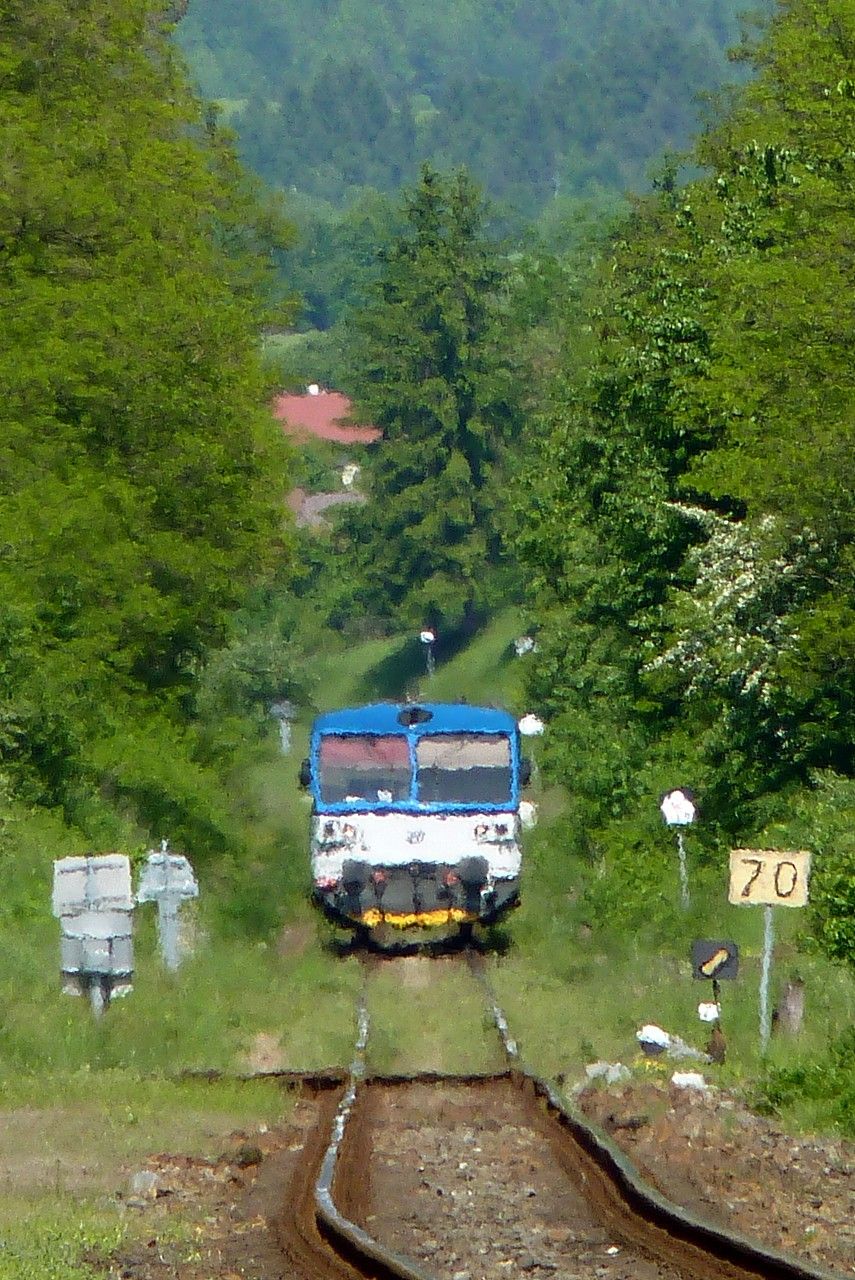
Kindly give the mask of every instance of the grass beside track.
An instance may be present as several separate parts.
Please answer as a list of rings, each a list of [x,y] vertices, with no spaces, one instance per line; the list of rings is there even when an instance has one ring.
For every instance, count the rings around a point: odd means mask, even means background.
[[[486,1008],[483,993],[468,971],[462,956],[455,959],[413,955],[385,961],[372,973],[368,986],[367,1001],[370,1023],[368,1054],[368,1069],[379,1074],[401,1074],[431,1072],[467,1075],[502,1070],[506,1065],[499,1041]]]
[[[354,1008],[362,972],[307,903],[308,802],[295,782],[312,712],[296,723],[291,754],[280,756],[273,727],[267,745],[237,767],[229,790],[249,832],[244,863],[202,868],[194,953],[175,976],[164,971],[158,958],[152,907],[139,913],[134,992],[95,1023],[85,1003],[59,993],[59,929],[49,913],[51,861],[76,849],[62,844],[58,825],[40,827],[8,873],[0,944],[0,1280],[74,1280],[94,1273],[81,1261],[90,1250],[106,1253],[131,1226],[115,1195],[148,1152],[171,1149],[216,1154],[227,1133],[273,1120],[289,1102],[274,1084],[179,1083],[172,1078],[188,1067],[228,1071],[305,1070],[349,1063],[355,1037]],[[528,839],[521,908],[491,935],[488,973],[530,1067],[571,1087],[595,1058],[637,1063],[636,1029],[653,1020],[699,1047],[707,1036],[695,1010],[710,988],[691,979],[688,956],[692,937],[734,937],[742,949],[740,978],[721,987],[728,1062],[706,1073],[724,1084],[748,1084],[760,1067],[757,1000],[764,913],[727,907],[719,875],[693,878],[693,910],[667,929],[655,920],[632,939],[589,928],[584,901],[585,868],[563,853],[562,794],[536,791],[542,823]],[[403,986],[382,965],[369,995],[375,1024],[370,1065],[374,1071],[488,1071],[496,1068],[496,1040],[475,984],[449,966],[417,958]],[[427,678],[424,651],[413,637],[372,641],[330,654],[315,693],[317,710],[393,696],[407,686],[425,697],[499,703],[522,713],[524,661],[512,656],[519,621],[509,612]],[[773,1036],[769,1061],[785,1064],[822,1047],[829,1035],[855,1023],[855,977],[806,952],[800,944],[798,912],[777,912],[773,996],[795,971],[806,982],[807,1008],[803,1032],[795,1042]],[[788,1114],[794,1126],[823,1124],[821,1105],[805,1100]],[[29,1144],[35,1158],[27,1182],[15,1174],[14,1149]]]
[[[600,1059],[659,1074],[681,1068],[684,1064],[647,1059],[640,1054],[635,1033],[646,1023],[655,1023],[703,1051],[711,1029],[698,1018],[698,1003],[712,1000],[712,984],[693,979],[690,952],[695,937],[735,939],[741,952],[738,979],[720,982],[721,1024],[728,1046],[724,1065],[699,1064],[710,1080],[723,1086],[749,1089],[766,1068],[782,1066],[824,1053],[829,1039],[855,1024],[855,971],[832,963],[805,947],[800,912],[781,910],[775,912],[775,943],[770,982],[770,1009],[780,1000],[786,982],[797,977],[804,982],[806,1001],[804,1023],[797,1037],[774,1031],[765,1057],[761,1049],[759,1001],[764,922],[762,910],[728,905],[726,868],[694,869],[692,907],[686,914],[675,910],[665,925],[653,905],[648,926],[629,935],[590,925],[583,885],[591,870],[561,856],[561,817],[535,832],[525,862],[520,907],[502,928],[504,946],[489,961],[490,978],[529,1066],[546,1077],[562,1080],[568,1090],[585,1077],[584,1066]],[[786,1121],[798,1130],[828,1127],[828,1114],[821,1101],[803,1098],[790,1109]],[[674,876],[674,902],[679,891]]]
[[[124,1208],[132,1175],[154,1151],[174,1151],[214,1158],[228,1146],[229,1135],[237,1131],[248,1134],[281,1118],[292,1106],[289,1094],[272,1081],[176,1081],[137,1077],[123,1070],[43,1073],[4,1081],[0,1095],[0,1280],[77,1280],[101,1274],[84,1260],[88,1255],[105,1255],[151,1228]]]

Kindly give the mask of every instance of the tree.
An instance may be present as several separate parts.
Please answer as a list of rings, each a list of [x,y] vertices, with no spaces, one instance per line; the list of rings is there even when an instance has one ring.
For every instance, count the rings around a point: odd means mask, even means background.
[[[182,723],[198,667],[223,636],[228,615],[273,557],[280,541],[284,458],[277,433],[263,405],[264,385],[257,352],[258,331],[267,308],[260,252],[287,232],[279,213],[257,203],[202,107],[188,91],[164,31],[162,5],[134,0],[48,0],[39,8],[9,0],[0,19],[0,65],[4,102],[0,134],[7,175],[0,203],[0,271],[6,314],[0,342],[1,625],[8,643],[0,676],[0,704],[11,766],[36,797],[65,803],[93,759],[95,742],[148,717]]]
[[[409,624],[430,623],[450,627],[474,620],[489,598],[491,575],[502,560],[501,515],[502,463],[515,436],[518,419],[509,359],[500,347],[497,296],[502,276],[496,249],[481,236],[483,210],[477,190],[463,171],[446,178],[427,165],[406,203],[406,228],[383,257],[383,274],[367,307],[356,315],[356,396],[358,417],[376,424],[384,433],[371,468],[369,503],[349,518],[346,527],[362,568],[366,609],[386,616],[397,614]]]
[[[786,0],[752,56],[759,73],[733,111],[704,140],[698,158],[715,168],[715,181],[690,192],[700,248],[695,256],[717,299],[705,318],[713,354],[706,374],[686,395],[686,417],[716,424],[715,446],[697,457],[689,470],[692,486],[740,517],[738,536],[754,562],[752,572],[732,579],[748,588],[731,594],[738,610],[726,621],[719,610],[717,639],[707,628],[706,649],[712,683],[698,701],[720,749],[724,740],[754,765],[760,789],[819,767],[850,774],[855,764],[852,745],[855,704],[855,614],[851,606],[855,565],[851,551],[855,515],[849,471],[855,445],[855,384],[850,351],[848,311],[855,278],[851,246],[855,168],[850,143],[855,124],[855,98],[849,81],[855,37],[855,9],[850,0]],[[713,537],[695,582],[709,581],[716,557]],[[679,634],[686,635],[685,595],[675,600]],[[721,648],[722,625],[736,622],[731,645]]]
[[[615,246],[596,312],[596,340],[587,372],[570,369],[538,469],[544,476],[530,491],[522,551],[533,575],[535,613],[545,621],[533,689],[554,725],[551,753],[555,771],[620,809],[649,787],[656,759],[690,742],[694,781],[704,780],[706,817],[744,835],[787,785],[811,785],[817,768],[851,776],[855,679],[851,481],[855,390],[849,346],[852,251],[855,97],[850,85],[855,13],[851,0],[786,0],[751,55],[759,74],[702,141],[696,156],[711,175],[681,188],[666,171],[657,198],[641,208]],[[618,743],[611,770],[591,770]]]
[[[727,61],[726,50],[737,37],[742,0],[695,0],[690,9],[675,0],[642,7],[632,1],[530,0],[524,5],[483,0],[436,0],[427,11],[381,0],[194,0],[176,32],[207,97],[225,99],[245,157],[272,184],[327,199],[339,207],[367,184],[390,194],[413,180],[422,161],[444,170],[463,163],[493,199],[514,209],[516,228],[547,206],[556,193],[593,196],[603,189],[614,194],[646,183],[647,169],[664,148],[683,148],[695,128],[697,95],[741,74]]]
[[[671,173],[665,170],[658,199],[641,202],[604,257],[582,300],[594,335],[585,354],[578,332],[569,341],[542,437],[534,437],[519,499],[517,548],[525,566],[533,621],[539,627],[539,653],[532,667],[531,697],[550,724],[546,764],[584,799],[591,827],[601,817],[620,810],[636,792],[638,775],[669,704],[653,701],[642,685],[651,643],[663,634],[662,610],[670,587],[679,577],[687,549],[702,536],[672,508],[690,460],[705,444],[705,432],[689,430],[682,413],[685,386],[702,376],[708,359],[708,336],[701,319],[700,303],[705,285],[687,266],[684,235]]]

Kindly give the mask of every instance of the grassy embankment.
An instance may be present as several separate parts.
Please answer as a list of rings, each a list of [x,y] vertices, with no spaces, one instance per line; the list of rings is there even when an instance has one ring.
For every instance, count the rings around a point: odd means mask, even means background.
[[[216,1155],[229,1132],[276,1120],[292,1102],[273,1081],[179,1080],[185,1068],[240,1072],[281,1067],[308,1068],[347,1062],[354,1039],[353,997],[359,981],[357,962],[339,959],[306,901],[308,805],[295,782],[309,717],[296,726],[293,753],[282,758],[273,726],[265,747],[249,754],[236,770],[230,790],[247,836],[245,866],[200,867],[201,897],[194,915],[195,951],[174,976],[159,963],[153,907],[140,908],[136,929],[134,991],[95,1022],[85,1001],[61,995],[59,980],[59,929],[49,910],[53,858],[81,851],[70,834],[51,817],[24,813],[0,846],[5,895],[0,911],[0,1166],[0,1280],[58,1280],[93,1274],[80,1259],[89,1249],[107,1253],[124,1235],[146,1233],[145,1216],[124,1213],[118,1197],[147,1153],[164,1149]],[[396,647],[387,642],[336,656],[322,682],[320,699],[331,707]]]
[[[309,712],[296,727],[290,756],[279,756],[274,737],[235,773],[232,786],[246,825],[250,875],[210,869],[203,875],[195,953],[174,976],[162,971],[150,914],[138,926],[135,990],[96,1024],[83,1002],[59,994],[58,927],[48,912],[51,858],[76,851],[47,819],[16,837],[0,938],[0,1102],[4,1115],[0,1166],[7,1171],[0,1206],[0,1279],[72,1277],[83,1248],[108,1246],[124,1233],[145,1230],[144,1221],[124,1216],[115,1196],[146,1152],[170,1148],[214,1154],[230,1130],[273,1121],[290,1103],[272,1083],[176,1081],[182,1068],[308,1068],[348,1061],[353,1039],[353,997],[359,983],[358,965],[336,953],[332,930],[317,920],[306,898],[307,802],[294,783],[310,720]],[[725,865],[697,867],[690,852],[693,905],[688,913],[657,914],[630,939],[589,925],[584,889],[595,870],[566,855],[560,794],[539,792],[541,823],[528,841],[522,908],[493,934],[492,977],[528,1061],[542,1073],[575,1081],[595,1056],[632,1062],[636,1057],[635,1030],[653,1020],[700,1046],[705,1035],[695,1008],[709,990],[691,978],[688,954],[692,937],[733,937],[743,950],[740,978],[722,989],[729,1062],[710,1073],[724,1084],[748,1081],[759,1068],[757,1006],[763,912],[727,906]],[[416,684],[424,697],[496,702],[522,712],[522,661],[512,656],[517,620],[509,613],[426,679],[423,652],[415,641],[377,641],[330,654],[315,697],[320,709],[394,694]],[[446,965],[412,964],[404,991],[381,972],[372,989],[373,1063],[379,1069],[478,1070],[494,1065],[480,1002]],[[809,993],[805,1026],[797,1043],[773,1037],[771,1061],[786,1062],[823,1045],[829,1033],[853,1023],[855,984],[848,973],[800,950],[798,913],[778,911],[774,987],[798,968]],[[664,894],[678,900],[676,862],[671,835],[661,832]],[[794,1119],[810,1126],[815,1116],[804,1105]]]
[[[763,943],[763,910],[731,906],[727,901],[728,863],[726,848],[701,853],[697,835],[687,832],[691,909],[681,911],[675,837],[658,818],[658,796],[651,796],[651,844],[661,858],[661,881],[644,926],[629,934],[592,922],[586,889],[609,865],[595,867],[565,853],[571,842],[560,790],[534,787],[541,822],[527,839],[521,908],[487,940],[494,948],[490,963],[492,979],[529,1063],[545,1076],[565,1078],[568,1088],[583,1076],[585,1064],[600,1058],[661,1072],[667,1069],[640,1061],[635,1032],[646,1022],[656,1022],[702,1050],[710,1029],[698,1019],[697,1004],[712,997],[711,984],[693,980],[689,949],[694,938],[733,938],[741,948],[738,980],[721,983],[722,1023],[728,1045],[727,1064],[704,1068],[715,1083],[748,1087],[766,1065],[783,1066],[822,1052],[829,1039],[855,1022],[855,976],[810,952],[801,936],[803,912],[775,911],[775,948],[771,979],[771,1003],[778,1001],[785,982],[796,974],[805,982],[807,1008],[803,1030],[794,1040],[773,1034],[766,1061],[760,1053],[759,990]],[[373,996],[383,1033],[375,1049],[379,1069],[432,1068],[440,1045],[444,1069],[462,1071],[489,1066],[489,1049],[475,1050],[471,1035],[478,1034],[478,1017],[469,1009],[469,996],[451,989],[447,976],[428,986],[417,981],[404,993],[379,989]],[[524,710],[524,660],[514,659],[511,646],[518,624],[509,613],[420,685],[425,696],[500,703],[519,713]],[[789,1123],[807,1129],[829,1123],[825,1103],[803,1098],[789,1112]],[[529,740],[525,747],[537,757],[538,741]]]

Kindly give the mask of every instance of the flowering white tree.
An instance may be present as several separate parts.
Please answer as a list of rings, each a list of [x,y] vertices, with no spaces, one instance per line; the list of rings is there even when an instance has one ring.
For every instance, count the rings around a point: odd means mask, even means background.
[[[676,675],[684,699],[693,700],[718,695],[732,705],[743,698],[771,709],[774,705],[782,655],[797,645],[799,638],[793,614],[809,592],[810,579],[819,548],[809,529],[788,538],[777,519],[768,515],[755,522],[731,520],[707,509],[680,503],[667,503],[671,509],[702,527],[708,537],[689,551],[684,567],[694,576],[691,586],[673,592],[667,609],[673,622],[669,645],[650,657],[645,667],[646,672],[668,671]]]

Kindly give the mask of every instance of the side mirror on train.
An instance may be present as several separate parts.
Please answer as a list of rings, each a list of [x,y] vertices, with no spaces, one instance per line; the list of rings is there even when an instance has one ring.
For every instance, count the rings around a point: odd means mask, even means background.
[[[532,775],[532,762],[530,758],[522,757],[520,760],[520,769],[519,773],[521,786],[526,786],[530,783]]]
[[[299,772],[299,783],[301,787],[308,788],[311,780],[310,760],[307,758],[301,761]]]

